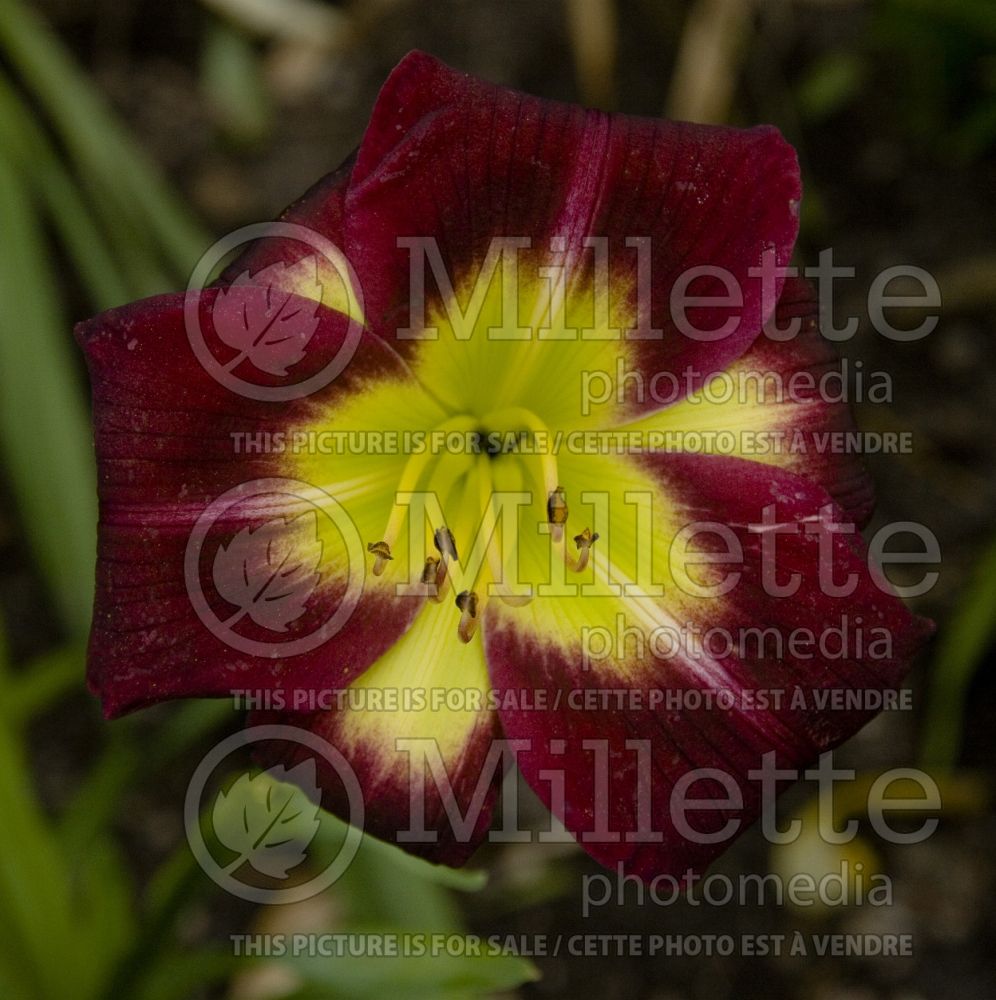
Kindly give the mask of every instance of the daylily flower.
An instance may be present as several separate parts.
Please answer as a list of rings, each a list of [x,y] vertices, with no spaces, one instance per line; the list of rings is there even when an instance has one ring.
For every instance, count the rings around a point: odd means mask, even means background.
[[[462,864],[486,834],[502,775],[489,754],[498,739],[512,740],[523,777],[595,859],[644,876],[704,867],[761,807],[761,787],[748,776],[770,751],[781,768],[798,769],[855,733],[875,712],[859,703],[840,708],[791,693],[894,689],[927,630],[870,570],[857,527],[871,514],[872,487],[857,457],[825,446],[750,452],[749,435],[785,431],[812,445],[818,433],[851,428],[847,406],[809,396],[777,400],[766,383],[724,402],[708,390],[719,375],[825,373],[835,356],[817,332],[815,299],[807,283],[777,274],[767,294],[754,271],[768,258],[787,267],[796,237],[800,188],[796,156],[773,127],[740,130],[609,115],[531,97],[472,79],[418,52],[402,61],[383,87],[356,155],[284,212],[281,223],[309,229],[342,250],[354,272],[345,276],[282,228],[258,239],[192,306],[219,369],[272,389],[315,375],[347,345],[352,359],[332,381],[300,399],[236,392],[196,357],[188,341],[191,296],[170,294],[114,309],[77,327],[92,379],[101,507],[96,601],[88,677],[109,718],[167,698],[269,693],[261,720],[284,720],[323,736],[346,756],[364,792],[367,830],[439,861]],[[694,327],[717,336],[688,336],[671,308],[674,283],[696,267]],[[709,839],[686,837],[669,808],[676,787],[700,802],[688,822]],[[307,644],[344,602],[358,572],[363,592],[329,640]],[[787,639],[854,629],[838,653]],[[320,766],[327,807],[346,809],[340,777]],[[734,788],[709,775],[689,789],[682,778],[702,767],[730,776]],[[763,325],[800,322],[794,339],[767,337]],[[716,269],[733,276],[743,301],[731,307]],[[424,822],[434,842],[409,842],[398,834]],[[695,454],[682,451],[677,432],[699,432]],[[328,510],[347,514],[356,538],[337,528]],[[482,448],[431,447],[452,435]],[[431,739],[439,757],[420,758],[415,741]],[[301,693],[347,692],[339,701],[302,698]],[[715,443],[718,429],[736,436],[733,450]],[[313,486],[288,498],[280,481]],[[237,495],[245,483],[263,483],[263,493]],[[211,521],[192,557],[191,536]],[[735,694],[719,708],[706,695]]]

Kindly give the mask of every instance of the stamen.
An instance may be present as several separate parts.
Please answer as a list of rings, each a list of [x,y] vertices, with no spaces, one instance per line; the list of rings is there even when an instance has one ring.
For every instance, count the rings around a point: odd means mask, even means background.
[[[576,563],[570,567],[579,573],[587,567],[589,560],[591,547],[599,537],[598,533],[592,533],[590,528],[586,527],[583,532],[573,538],[579,553]]]
[[[444,562],[450,559],[458,561],[458,557],[455,540],[451,532],[448,527],[443,526],[437,529],[434,533],[434,544],[436,548],[440,553]]]
[[[384,540],[377,542],[368,544],[367,548],[369,552],[375,556],[372,572],[376,576],[382,575],[387,562],[393,559],[390,547]]]
[[[440,557],[436,562],[435,579],[436,589],[434,594],[430,594],[431,599],[437,603],[442,602],[448,588],[449,578],[447,570],[448,564],[451,560],[455,562],[459,561],[455,540],[450,529],[444,526],[435,530],[433,538],[435,547],[440,553]],[[424,574],[428,567],[428,558],[427,564],[423,571]],[[436,557],[427,557],[432,560]]]
[[[563,538],[563,526],[567,522],[569,510],[564,489],[559,485],[549,493],[547,501],[547,517],[551,527],[551,536],[554,542],[559,543]]]
[[[462,612],[458,625],[458,636],[462,642],[466,643],[470,642],[476,632],[478,605],[478,595],[473,591],[463,591],[456,598],[456,606]]]
[[[425,562],[421,576],[421,582],[426,585],[430,584],[434,585],[436,584],[438,569],[440,562],[439,558],[432,556],[427,556]]]
[[[435,603],[441,603],[445,595],[447,578],[445,565],[438,557],[430,555],[426,557],[420,577],[421,590],[423,594]]]

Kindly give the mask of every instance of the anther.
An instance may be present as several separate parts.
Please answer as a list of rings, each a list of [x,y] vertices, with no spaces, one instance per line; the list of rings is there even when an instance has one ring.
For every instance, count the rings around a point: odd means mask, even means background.
[[[421,577],[422,584],[436,584],[437,571],[440,561],[437,557],[427,555]]]
[[[445,594],[447,581],[446,564],[444,560],[431,555],[426,557],[421,576],[421,582],[426,588],[426,595],[436,603],[441,603]]]
[[[461,615],[458,626],[458,636],[464,643],[468,643],[474,636],[477,624],[478,596],[475,591],[462,591],[456,598],[456,606],[461,611]]]
[[[449,561],[458,561],[458,557],[455,540],[450,530],[444,526],[434,531],[434,544],[440,555],[435,575],[436,591],[431,597],[437,603],[442,601],[448,588],[449,577],[447,571]]]
[[[374,543],[368,543],[367,550],[375,556],[374,564],[372,568],[372,572],[376,577],[382,575],[387,562],[393,559],[390,547],[385,541],[381,541]]]
[[[548,520],[551,526],[551,536],[556,543],[563,539],[563,526],[567,521],[569,512],[564,489],[558,486],[548,494],[547,508]]]
[[[444,526],[435,531],[434,536],[434,544],[436,548],[440,553],[445,563],[448,559],[458,560],[458,557],[455,540],[450,530]]]
[[[587,566],[589,561],[591,547],[599,537],[598,533],[592,533],[590,528],[586,527],[583,532],[573,537],[574,541],[579,553],[576,564],[572,568],[579,572],[584,570]]]

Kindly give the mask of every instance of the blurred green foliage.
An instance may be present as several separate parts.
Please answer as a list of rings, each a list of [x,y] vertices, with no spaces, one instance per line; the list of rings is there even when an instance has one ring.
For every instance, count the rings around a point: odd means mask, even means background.
[[[977,161],[996,145],[996,20],[990,0],[880,0],[867,6],[868,28],[852,45],[822,50],[801,72],[794,88],[794,100],[800,119],[816,125],[853,105],[872,89],[879,91],[890,111],[888,120],[882,122],[883,134],[902,137],[908,148],[925,151],[944,164]]]
[[[955,159],[970,160],[981,156],[996,143],[996,20],[991,0],[883,0],[876,8],[876,17],[870,39],[873,49],[891,51],[898,65],[895,77],[905,91],[896,97],[895,112],[901,126],[919,142]]]
[[[35,13],[17,0],[0,0],[0,46],[9,69],[0,73],[0,226],[9,249],[0,266],[0,293],[5,304],[0,319],[0,449],[27,536],[70,633],[83,635],[89,624],[96,523],[95,478],[77,353],[68,334],[67,292],[52,266],[62,253],[72,261],[79,283],[94,311],[177,286],[208,239],[142,155]]]

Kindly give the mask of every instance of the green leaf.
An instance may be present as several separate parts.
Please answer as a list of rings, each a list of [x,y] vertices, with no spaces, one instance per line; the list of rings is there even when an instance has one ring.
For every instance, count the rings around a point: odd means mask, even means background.
[[[363,840],[358,856],[407,879],[414,879],[465,892],[478,892],[486,886],[488,879],[487,871],[471,869],[458,869],[431,863],[406,852],[394,845],[366,834]],[[343,842],[349,825],[339,818],[323,811],[318,840],[331,840],[336,847]]]
[[[181,916],[200,894],[208,883],[185,842],[156,873],[148,892],[149,904],[143,913],[130,947],[117,964],[100,996],[106,1000],[143,995],[148,983],[158,983],[161,989],[167,985],[159,975],[164,961],[171,959],[177,925]]]
[[[211,949],[202,949],[194,952],[160,955],[154,956],[154,965],[147,970],[145,976],[129,995],[129,1000],[188,1000],[200,988],[215,985],[221,986],[236,973],[245,973],[250,966],[256,963],[256,959],[235,955],[231,950]],[[119,996],[111,996],[108,1000],[119,1000]]]
[[[296,1000],[363,1000],[394,995],[410,1000],[454,1000],[488,995],[497,991],[507,990],[538,979],[539,973],[531,962],[524,958],[500,952],[481,939],[457,934],[441,935],[402,933],[393,929],[372,928],[356,933],[357,942],[390,944],[394,942],[412,952],[423,946],[426,954],[375,954],[352,955],[347,952],[329,957],[310,955],[279,960],[303,979],[305,986],[291,995]]]
[[[933,768],[952,768],[957,763],[962,737],[965,702],[970,681],[988,646],[996,637],[996,540],[980,559],[969,585],[956,611],[942,632],[931,672],[931,687],[920,752],[921,766]]]
[[[34,119],[32,110],[18,97],[9,81],[0,73],[0,135],[18,169],[47,211],[48,216],[59,235],[96,307],[101,309],[122,303],[130,297],[128,288],[106,246],[106,241],[81,193],[44,132]]]
[[[73,363],[74,346],[61,311],[59,290],[49,264],[40,224],[24,182],[6,157],[0,154],[0,228],[8,251],[0,259],[0,443],[24,528],[67,624],[78,635],[86,634],[90,616],[97,518],[94,469],[88,419]]]
[[[134,220],[137,232],[152,231],[178,275],[183,276],[209,241],[165,182],[156,166],[133,142],[87,79],[74,63],[58,39],[34,10],[17,0],[0,0],[0,46],[23,80],[44,107],[77,164],[124,213]]]
[[[82,685],[85,671],[83,649],[79,646],[67,646],[49,653],[37,659],[11,677],[3,708],[12,722],[21,726],[56,700]]]
[[[117,847],[109,837],[90,844],[85,854],[77,856],[74,875],[75,925],[79,945],[86,956],[86,985],[78,983],[78,995],[96,996],[111,979],[122,957],[128,953],[135,936],[135,918],[132,887]]]
[[[39,998],[89,997],[90,978],[82,947],[70,901],[71,871],[33,793],[31,773],[16,733],[4,713],[0,713],[0,915],[0,923],[5,931],[0,946],[6,957],[0,967],[30,983],[26,995]],[[2,702],[9,676],[5,666],[0,672],[0,698]]]

